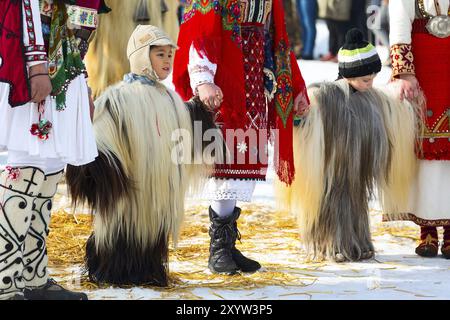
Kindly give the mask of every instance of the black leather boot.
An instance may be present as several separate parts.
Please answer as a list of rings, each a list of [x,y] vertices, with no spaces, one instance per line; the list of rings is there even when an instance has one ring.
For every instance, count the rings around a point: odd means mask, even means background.
[[[70,291],[57,284],[56,281],[50,278],[45,285],[37,288],[26,288],[24,291],[24,295],[26,300],[88,300],[86,293]]]
[[[232,257],[232,250],[237,237],[233,224],[237,218],[233,214],[226,217],[220,217],[210,206],[209,211],[209,215],[211,223],[209,230],[210,239],[210,254],[208,266],[213,273],[218,273],[235,274],[239,269]]]
[[[262,267],[261,266],[257,261],[250,259],[246,257],[235,247],[235,242],[233,245],[232,252],[232,256],[239,269],[244,272],[254,272],[260,269]],[[235,207],[233,214],[235,218],[233,225],[234,231],[237,235],[237,239],[240,240],[241,236],[237,226],[237,220],[239,217],[241,212],[241,208]]]

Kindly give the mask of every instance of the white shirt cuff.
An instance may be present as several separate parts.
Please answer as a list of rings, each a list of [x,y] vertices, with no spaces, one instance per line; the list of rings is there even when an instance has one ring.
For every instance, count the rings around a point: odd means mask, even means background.
[[[214,83],[214,77],[217,70],[217,64],[211,63],[203,52],[203,58],[192,44],[189,53],[189,59],[188,70],[190,78],[190,84],[193,92],[196,92],[197,87],[202,84],[207,83]]]

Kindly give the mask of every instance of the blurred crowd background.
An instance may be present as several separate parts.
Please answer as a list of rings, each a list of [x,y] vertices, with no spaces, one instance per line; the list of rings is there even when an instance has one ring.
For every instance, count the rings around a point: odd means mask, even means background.
[[[286,22],[292,46],[297,58],[307,60],[318,59],[325,61],[337,62],[337,53],[340,47],[344,44],[346,32],[352,28],[356,28],[360,29],[366,38],[375,45],[389,46],[389,15],[388,8],[389,0],[283,0],[286,12]],[[325,22],[329,33],[328,44],[328,53],[320,56],[315,55],[314,51],[317,33],[317,23],[321,20]]]

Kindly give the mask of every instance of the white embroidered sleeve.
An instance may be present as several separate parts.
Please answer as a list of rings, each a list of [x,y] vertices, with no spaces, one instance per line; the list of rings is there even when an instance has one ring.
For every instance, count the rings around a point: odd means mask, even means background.
[[[214,83],[214,77],[217,70],[217,65],[209,61],[205,54],[200,55],[197,51],[193,45],[191,45],[189,53],[189,59],[188,70],[190,78],[190,84],[193,92],[195,93],[197,88],[200,84],[207,83]]]
[[[28,66],[30,66],[47,62],[47,56],[43,38],[41,20],[39,6],[39,0],[22,0],[23,12],[23,40],[24,42],[26,59]]]
[[[389,5],[390,23],[390,45],[403,44],[411,44],[411,40],[412,24],[414,20],[415,16],[415,1],[411,0],[396,0],[394,1],[390,1]]]

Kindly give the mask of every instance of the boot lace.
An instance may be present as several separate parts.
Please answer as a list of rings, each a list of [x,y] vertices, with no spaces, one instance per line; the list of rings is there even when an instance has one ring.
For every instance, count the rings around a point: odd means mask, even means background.
[[[224,239],[228,244],[233,237],[234,229],[232,225],[230,224],[224,224],[218,226],[214,233],[215,238],[218,239]]]

